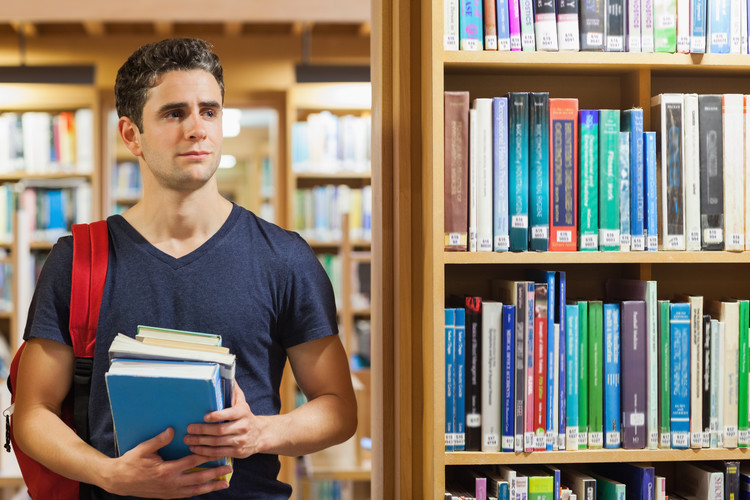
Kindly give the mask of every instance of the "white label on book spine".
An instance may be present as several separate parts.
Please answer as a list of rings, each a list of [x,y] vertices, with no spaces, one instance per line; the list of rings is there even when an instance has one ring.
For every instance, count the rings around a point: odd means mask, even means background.
[[[631,241],[630,234],[628,233],[621,233],[620,236],[620,240],[621,250],[625,251],[629,251],[630,249]]]
[[[655,448],[658,446],[659,440],[659,435],[658,431],[650,431],[648,435],[647,446],[651,448]]]
[[[672,432],[672,436],[673,440],[672,445],[673,448],[687,448],[688,446],[689,432]]]
[[[584,449],[588,447],[588,433],[586,432],[580,432],[580,430],[579,429],[578,438],[578,448],[580,449]]]
[[[556,442],[556,433],[555,435],[552,431],[546,433],[546,440],[545,445],[546,443],[547,448],[552,448],[555,446]]]
[[[483,252],[490,252],[493,250],[492,243],[491,239],[487,238],[481,238],[478,242],[478,251]]]
[[[454,433],[445,433],[445,446],[448,447],[453,447],[454,445]]]
[[[511,47],[510,46],[510,39],[506,38],[504,38],[498,40],[498,50],[501,51],[510,51]]]
[[[646,247],[648,251],[657,251],[658,249],[658,236],[651,236],[647,237],[647,245]]]
[[[534,434],[532,433],[525,433],[524,436],[524,447],[525,451],[529,451],[533,450],[534,444]]]
[[[674,15],[661,15],[656,22],[656,26],[661,28],[670,29],[676,27],[675,23],[676,19],[675,19]]]
[[[680,235],[673,235],[668,237],[666,241],[666,250],[680,250],[684,249],[684,237]]]
[[[522,33],[522,46],[534,46],[535,44],[535,39],[533,34],[527,33]]]
[[[618,36],[607,37],[607,49],[610,51],[623,51],[623,41],[622,37]]]
[[[578,431],[577,427],[569,427],[565,430],[567,435],[566,437],[567,441],[566,446],[567,449],[574,450],[578,448]]]
[[[702,435],[702,447],[705,448],[710,448],[710,433],[708,432],[703,432]]]
[[[524,450],[523,435],[521,434],[516,434],[515,438],[515,442],[514,451],[517,452],[523,452]]]
[[[629,417],[630,421],[630,426],[632,427],[645,425],[645,414],[642,412],[632,412]]]
[[[750,433],[747,429],[743,429],[738,431],[738,445],[743,447],[748,445],[749,437]]]
[[[606,442],[607,446],[616,446],[620,444],[620,433],[618,432],[608,432],[606,435]]]
[[[581,250],[598,250],[598,236],[590,234],[581,235]]]
[[[481,427],[481,414],[470,413],[466,413],[466,426],[469,427]]]
[[[564,230],[558,230],[557,233],[557,242],[562,243],[570,243],[573,241],[572,236],[572,231]]]
[[[460,447],[465,446],[465,433],[456,433],[454,436],[454,445]]]
[[[509,236],[507,235],[502,235],[500,236],[496,236],[495,239],[495,247],[496,251],[499,250],[508,250],[510,245],[509,244]]]
[[[502,439],[502,446],[503,450],[507,450],[514,449],[514,437],[512,436],[503,436]]]
[[[711,44],[714,45],[726,45],[728,42],[728,37],[727,33],[723,32],[719,33],[711,33]]]
[[[724,432],[723,434],[726,439],[737,439],[737,427],[732,425],[728,426],[724,426]]]
[[[660,436],[660,447],[663,448],[670,448],[671,446],[671,433],[661,433]]]
[[[522,215],[513,215],[511,219],[511,228],[520,228],[524,229],[528,227],[528,216],[520,214]]]
[[[614,246],[619,244],[619,230],[601,229],[600,234],[601,240],[603,245]]]
[[[693,230],[689,232],[688,240],[691,244],[700,245],[700,231],[694,230]]]
[[[449,245],[452,246],[457,246],[461,244],[461,237],[459,233],[449,233],[448,239],[449,241]]]
[[[537,450],[546,450],[546,435],[535,435],[534,438],[534,448]]]
[[[603,432],[590,432],[588,436],[588,442],[590,448],[601,448],[603,445]]]
[[[706,40],[704,36],[693,36],[691,39],[691,52],[700,53],[705,53],[706,45]]]
[[[532,235],[530,236],[534,239],[548,239],[548,226],[533,226],[531,230]]]
[[[591,46],[599,46],[603,45],[603,33],[599,32],[590,32],[586,34],[587,43]]]
[[[485,36],[485,50],[497,50],[498,47],[497,42],[497,37],[495,36]]]
[[[743,247],[744,249],[744,234],[740,233],[732,233],[728,235],[728,244],[732,246]]]
[[[557,447],[558,450],[562,451],[566,450],[566,435],[564,434],[558,434],[558,438]]]
[[[645,238],[642,236],[631,236],[631,250],[636,251],[641,251],[645,250]]]
[[[497,449],[499,446],[499,436],[494,433],[490,433],[486,434],[485,433],[483,446],[487,449]]]
[[[695,433],[691,433],[691,447],[695,448],[699,448],[703,446],[703,433],[701,432],[693,432]]]

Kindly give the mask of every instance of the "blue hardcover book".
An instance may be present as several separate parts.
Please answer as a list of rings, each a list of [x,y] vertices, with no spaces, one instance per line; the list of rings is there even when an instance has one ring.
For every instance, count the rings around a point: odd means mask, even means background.
[[[598,464],[593,467],[594,472],[608,478],[626,484],[626,498],[629,500],[655,500],[655,474],[654,467],[647,465],[617,462],[619,463],[614,463]]]
[[[740,470],[740,500],[750,500],[750,471]]]
[[[498,51],[510,51],[510,39],[509,16],[509,5],[508,0],[497,0],[496,5],[497,32],[498,42]]]
[[[552,500],[560,500],[561,484],[561,471],[558,467],[551,465],[542,465],[542,472],[550,475],[553,479],[553,495]],[[548,496],[543,497],[549,500]]]
[[[630,149],[630,208],[631,212],[630,220],[631,250],[645,251],[645,187],[643,129],[643,111],[640,107],[622,111],[621,131],[629,131],[631,136]]]
[[[507,452],[513,452],[515,444],[515,350],[515,331],[516,325],[515,306],[505,304],[503,308],[502,315],[502,359],[501,366],[502,372],[501,425],[502,431],[501,450]]]
[[[730,0],[714,0],[708,3],[708,52],[726,54],[730,52]]]
[[[529,224],[530,238],[529,249],[533,251],[547,251],[549,247],[549,173],[550,169],[549,152],[549,94],[545,92],[530,92],[529,97],[529,162],[530,166],[529,179]]]
[[[464,308],[456,308],[455,313],[455,327],[454,332],[456,345],[455,349],[456,363],[455,361],[456,379],[455,385],[456,401],[456,407],[454,431],[454,451],[461,451],[465,450],[465,424],[466,420],[465,405],[466,396],[465,369],[466,358],[465,351],[466,346],[465,339],[466,335],[465,310]]]
[[[657,178],[656,155],[656,132],[648,131],[644,133],[644,162],[645,222],[646,250],[651,251],[658,251],[658,210]]]
[[[604,363],[604,375],[605,379],[604,396],[604,448],[620,448],[620,399],[621,395],[620,386],[620,308],[619,303],[604,303],[604,340],[605,344]]]
[[[66,214],[66,205],[64,193],[61,189],[50,189],[46,191],[44,199],[47,209],[46,218],[46,222],[43,226],[44,229],[50,232],[50,235],[65,231],[67,229]]]
[[[707,19],[706,21],[707,9],[707,0],[691,0],[690,33],[690,53],[705,53],[706,49]]]
[[[144,441],[150,439],[169,427],[174,428],[174,436],[171,442],[159,450],[159,455],[165,460],[175,460],[192,454],[184,440],[188,425],[203,422],[206,414],[224,408],[222,388],[221,369],[218,363],[209,363],[115,358],[112,362],[105,377],[112,414],[116,445],[120,456]],[[200,467],[213,467],[230,463],[230,459],[222,458],[206,462]]]
[[[670,303],[670,331],[671,361],[670,422],[672,442],[672,449],[685,449],[690,447],[690,375],[690,303]]]
[[[445,321],[444,325],[445,339],[445,451],[454,451],[454,436],[456,405],[456,399],[455,386],[456,382],[455,359],[455,308],[445,308]]]
[[[555,322],[559,327],[559,345],[558,360],[559,366],[558,389],[558,435],[557,450],[566,450],[566,389],[565,385],[567,370],[566,371],[567,347],[566,343],[567,329],[567,289],[566,272],[562,271],[558,271],[555,275],[557,286],[557,297],[555,303]]]
[[[493,102],[493,235],[493,250],[497,252],[509,251],[509,233],[508,192],[509,188],[508,179],[508,97],[494,97]]]
[[[566,429],[566,450],[578,450],[578,433],[579,392],[578,388],[579,370],[579,307],[575,304],[566,304],[566,359],[566,409],[565,413]]]
[[[629,251],[631,243],[630,238],[630,133],[627,131],[620,131],[620,170],[619,180],[620,192],[620,251]]]
[[[511,251],[528,251],[529,232],[529,94],[522,92],[513,92],[508,94],[509,106],[509,142],[509,218],[510,226],[509,230]]]
[[[460,0],[460,12],[459,19],[460,27],[459,31],[460,43],[460,50],[472,50],[479,51],[483,50],[483,5],[482,0]]]

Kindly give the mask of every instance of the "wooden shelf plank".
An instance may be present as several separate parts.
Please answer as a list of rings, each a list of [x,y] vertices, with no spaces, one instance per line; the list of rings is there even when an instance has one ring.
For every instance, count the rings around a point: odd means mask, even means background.
[[[659,252],[516,252],[444,252],[444,264],[594,264],[619,263],[650,264],[677,263],[681,264],[702,263],[710,264],[725,263],[750,263],[750,252],[707,252],[703,251],[687,252]]]

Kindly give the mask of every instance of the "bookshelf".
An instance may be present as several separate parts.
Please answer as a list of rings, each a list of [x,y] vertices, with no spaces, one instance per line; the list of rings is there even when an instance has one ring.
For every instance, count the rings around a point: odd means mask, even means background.
[[[331,84],[299,84],[290,91],[288,109],[289,165],[287,206],[288,228],[299,232],[308,242],[320,259],[329,274],[335,291],[340,334],[349,357],[359,408],[359,426],[356,435],[345,443],[303,459],[304,469],[297,481],[301,498],[342,494],[355,499],[369,498],[370,453],[360,446],[360,439],[370,437],[370,306],[371,226],[362,220],[369,219],[371,203],[371,174],[368,145],[370,133],[370,84]],[[336,494],[331,489],[344,488]]]
[[[582,109],[643,107],[645,129],[650,131],[650,98],[663,92],[744,93],[750,58],[745,55],[692,54],[443,52],[443,2],[378,0],[373,4],[374,126],[383,133],[373,144],[376,243],[372,253],[376,269],[373,310],[378,347],[373,354],[373,370],[382,376],[373,394],[375,406],[383,408],[383,418],[374,431],[383,448],[375,457],[373,473],[374,495],[390,498],[437,498],[443,495],[447,468],[480,464],[540,464],[618,462],[671,462],[701,460],[745,460],[750,458],[746,449],[657,450],[596,450],[524,453],[444,452],[443,307],[449,294],[488,295],[490,278],[519,279],[527,268],[567,271],[569,297],[601,297],[604,280],[614,276],[658,281],[659,297],[670,298],[677,292],[701,293],[706,298],[747,295],[745,283],[750,272],[748,252],[558,253],[514,253],[492,254],[444,253],[443,244],[443,91],[469,90],[472,98],[500,96],[512,91],[549,91],[551,97],[578,97]]]

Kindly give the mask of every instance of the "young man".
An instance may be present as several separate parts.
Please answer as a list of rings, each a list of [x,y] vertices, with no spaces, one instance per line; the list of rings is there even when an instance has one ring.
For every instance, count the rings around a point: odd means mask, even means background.
[[[72,237],[62,238],[51,251],[36,287],[25,335],[28,342],[19,369],[14,423],[17,442],[26,453],[61,475],[94,485],[94,499],[129,497],[164,498],[288,498],[292,488],[278,481],[278,454],[298,456],[347,440],[356,430],[356,406],[346,356],[337,334],[336,312],[331,285],[312,251],[298,235],[278,228],[223,198],[218,192],[215,174],[220,160],[222,140],[223,77],[220,62],[205,42],[192,39],[172,39],[140,47],[119,70],[115,87],[119,133],[126,146],[138,159],[143,179],[143,199],[121,216],[109,216],[110,258],[97,335],[89,415],[91,444],[85,443],[59,419],[59,409],[72,384],[73,357],[68,328],[72,253]],[[222,334],[223,342],[237,356],[236,401],[232,407],[208,414],[204,422],[191,425],[186,440],[194,454],[176,461],[163,461],[156,452],[173,438],[171,428],[118,457],[116,453],[104,375],[108,366],[107,348],[118,331],[134,337],[137,324]],[[280,415],[279,384],[287,357],[308,402],[285,415]],[[233,456],[232,484],[216,479],[230,471],[228,466],[186,473],[210,457]]]

